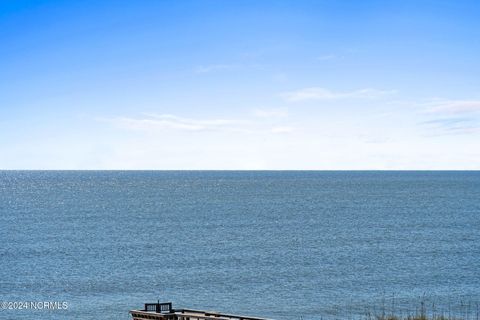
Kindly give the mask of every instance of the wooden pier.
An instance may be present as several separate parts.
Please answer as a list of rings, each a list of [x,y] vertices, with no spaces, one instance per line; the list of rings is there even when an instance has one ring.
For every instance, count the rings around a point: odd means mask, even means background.
[[[210,311],[206,311],[189,309],[173,309],[171,301],[167,303],[145,303],[143,310],[130,310],[133,320],[207,320],[211,319],[220,320],[271,320],[266,318],[227,314]]]

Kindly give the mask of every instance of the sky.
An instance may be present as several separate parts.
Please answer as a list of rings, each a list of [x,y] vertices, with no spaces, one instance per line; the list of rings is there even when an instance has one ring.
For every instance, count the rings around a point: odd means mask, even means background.
[[[149,1],[44,1],[0,0],[0,169],[131,169],[186,170],[209,169],[246,170],[480,170],[480,2],[456,0],[340,1],[249,1],[245,0]]]

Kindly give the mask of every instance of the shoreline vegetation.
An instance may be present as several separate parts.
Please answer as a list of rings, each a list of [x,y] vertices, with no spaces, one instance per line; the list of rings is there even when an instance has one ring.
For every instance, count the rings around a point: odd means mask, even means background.
[[[418,304],[412,306],[405,303],[398,303],[393,296],[388,303],[382,298],[381,306],[375,307],[368,307],[361,310],[357,308],[343,308],[337,307],[327,315],[321,317],[321,320],[333,319],[336,320],[480,320],[480,302],[459,300],[455,302],[437,303],[423,297]]]

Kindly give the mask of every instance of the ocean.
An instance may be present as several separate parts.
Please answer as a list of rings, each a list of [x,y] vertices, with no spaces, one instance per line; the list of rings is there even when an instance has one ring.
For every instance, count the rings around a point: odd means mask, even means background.
[[[480,299],[480,172],[353,171],[0,171],[0,302],[63,302],[69,307],[56,310],[8,309],[0,310],[0,319],[130,319],[129,310],[142,307],[145,302],[172,301],[175,307],[196,308],[280,319],[348,319],[386,312],[405,314],[418,311],[421,302],[433,313],[449,313],[478,320],[478,303]]]

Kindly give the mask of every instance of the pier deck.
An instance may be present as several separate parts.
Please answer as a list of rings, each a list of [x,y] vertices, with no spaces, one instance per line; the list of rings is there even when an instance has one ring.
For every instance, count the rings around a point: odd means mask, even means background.
[[[167,303],[146,303],[143,310],[131,310],[132,320],[207,320],[211,319],[220,320],[269,320],[271,319],[256,317],[220,313],[212,311],[208,311],[189,309],[173,309],[171,302]]]

